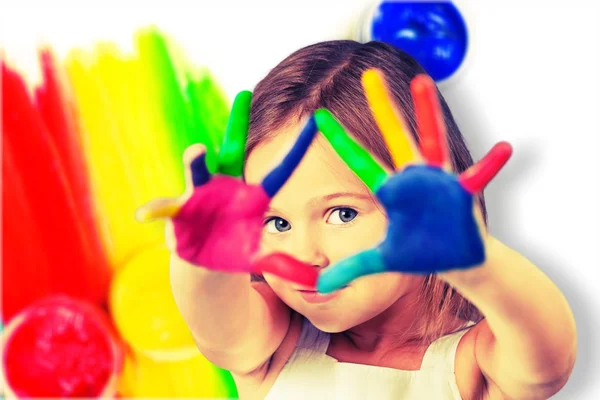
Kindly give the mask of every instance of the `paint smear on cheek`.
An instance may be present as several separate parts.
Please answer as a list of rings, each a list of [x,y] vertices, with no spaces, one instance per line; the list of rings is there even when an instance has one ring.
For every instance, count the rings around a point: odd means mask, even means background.
[[[193,264],[230,272],[245,272],[252,271],[251,260],[258,250],[261,236],[264,215],[271,200],[260,186],[247,185],[238,179],[227,176],[213,176],[209,182],[196,191],[184,206],[177,217],[173,219],[176,237],[178,242],[177,249],[179,256]]]

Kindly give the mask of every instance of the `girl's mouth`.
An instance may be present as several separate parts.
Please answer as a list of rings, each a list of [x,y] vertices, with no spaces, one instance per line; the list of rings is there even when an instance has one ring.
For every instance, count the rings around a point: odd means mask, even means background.
[[[340,292],[348,286],[344,286],[344,287],[332,293],[326,294],[319,294],[316,290],[312,289],[296,289],[296,290],[304,300],[308,303],[314,304],[323,303],[327,302],[339,296]]]

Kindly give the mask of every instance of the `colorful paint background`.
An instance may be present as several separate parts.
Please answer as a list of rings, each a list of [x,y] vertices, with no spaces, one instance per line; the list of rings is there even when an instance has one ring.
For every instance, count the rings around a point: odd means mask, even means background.
[[[101,43],[89,51],[78,49],[72,51],[65,60],[57,60],[50,45],[39,50],[44,82],[31,93],[23,76],[9,65],[2,63],[3,262],[2,319],[5,325],[24,308],[47,296],[64,294],[105,306],[126,345],[127,355],[121,378],[120,395],[126,397],[237,397],[236,389],[230,374],[212,365],[197,351],[170,293],[168,274],[168,252],[164,246],[164,223],[140,224],[134,220],[135,209],[151,199],[182,194],[184,182],[181,159],[184,149],[193,142],[210,143],[217,152],[229,115],[229,101],[208,69],[190,66],[181,52],[154,26],[136,33],[134,54],[124,54],[113,43]],[[209,167],[214,169],[214,154],[207,154]]]

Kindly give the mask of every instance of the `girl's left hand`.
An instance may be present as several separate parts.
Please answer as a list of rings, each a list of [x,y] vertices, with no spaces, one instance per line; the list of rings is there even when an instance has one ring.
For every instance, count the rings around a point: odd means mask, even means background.
[[[259,250],[261,234],[264,224],[264,215],[273,197],[287,181],[301,161],[317,133],[317,129],[313,118],[309,118],[307,123],[290,150],[277,167],[270,171],[260,184],[249,184],[242,178],[249,124],[252,92],[241,91],[234,100],[224,140],[219,150],[211,148],[209,152],[217,156],[215,173],[210,173],[207,163],[206,154],[208,144],[192,147],[186,153],[187,192],[178,198],[163,198],[154,200],[139,209],[136,216],[141,221],[148,221],[159,218],[169,218],[170,227],[167,237],[167,243],[170,250],[187,263],[209,270],[228,273],[270,273],[287,280],[311,287],[315,285],[318,274],[313,266],[299,263],[291,256],[283,253],[272,253],[261,257]]]
[[[371,155],[353,140],[327,110],[319,110],[314,114],[319,129],[350,168],[370,187],[386,210],[389,221],[386,237],[380,245],[343,260],[323,271],[317,283],[317,289],[323,293],[333,292],[359,277],[380,272],[401,272],[427,274],[474,267],[482,264],[485,259],[485,227],[479,208],[474,205],[475,195],[483,189],[506,163],[512,152],[511,146],[506,142],[497,143],[485,157],[466,171],[457,176],[452,173],[446,140],[446,130],[434,82],[427,76],[418,76],[410,83],[419,130],[420,152],[390,98],[380,71],[369,70],[362,76],[365,93],[374,117],[390,150],[397,172],[389,176]]]

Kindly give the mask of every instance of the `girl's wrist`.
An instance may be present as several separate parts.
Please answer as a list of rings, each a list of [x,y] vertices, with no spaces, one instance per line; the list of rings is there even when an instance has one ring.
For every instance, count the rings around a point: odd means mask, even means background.
[[[501,246],[500,242],[487,233],[483,239],[484,247],[485,259],[481,264],[464,269],[457,269],[438,273],[437,276],[442,280],[459,290],[465,287],[477,287],[489,282],[493,281],[495,260],[499,259],[497,254],[501,252]]]

